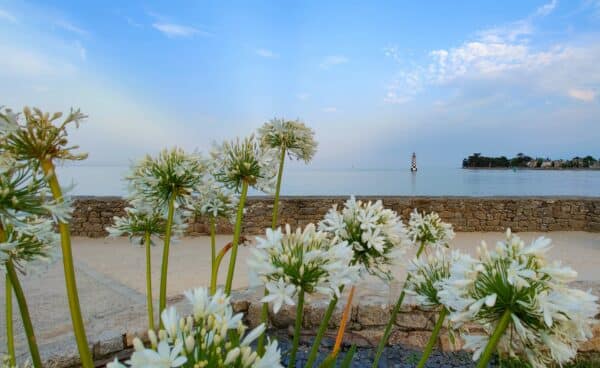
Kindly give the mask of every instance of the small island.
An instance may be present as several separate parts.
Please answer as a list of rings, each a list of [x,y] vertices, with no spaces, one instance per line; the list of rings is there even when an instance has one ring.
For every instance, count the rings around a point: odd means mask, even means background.
[[[505,169],[513,168],[526,169],[600,169],[600,160],[589,155],[584,157],[577,156],[571,159],[563,159],[553,160],[549,158],[534,158],[522,153],[518,153],[515,157],[511,158],[504,156],[494,157],[482,156],[481,153],[474,153],[462,161],[462,167],[468,169],[484,169],[488,168]]]

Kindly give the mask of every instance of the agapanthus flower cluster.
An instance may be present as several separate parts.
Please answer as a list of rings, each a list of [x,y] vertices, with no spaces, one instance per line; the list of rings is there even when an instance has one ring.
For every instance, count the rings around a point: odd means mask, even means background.
[[[407,242],[405,227],[396,212],[385,208],[380,200],[373,202],[367,202],[357,201],[353,196],[346,201],[342,210],[338,211],[336,206],[329,210],[324,219],[319,224],[319,229],[330,234],[338,240],[347,242],[352,248],[354,252],[352,264],[361,266],[367,272],[385,280],[392,280],[391,266],[395,264],[400,256],[404,253]]]
[[[574,359],[578,346],[592,336],[591,328],[598,310],[597,298],[590,293],[568,287],[568,283],[576,279],[577,272],[558,263],[549,263],[546,257],[552,241],[542,236],[526,246],[521,239],[508,230],[504,241],[499,242],[494,250],[488,250],[485,242],[478,248],[479,258],[475,259],[464,255],[453,263],[450,277],[444,284],[444,290],[440,294],[440,300],[452,310],[451,319],[458,323],[475,322],[481,324],[489,334],[482,336],[464,336],[466,343],[465,348],[475,350],[474,359],[478,359],[489,340],[489,336],[507,310],[510,315],[508,328],[499,342],[498,347],[500,353],[526,360],[535,368],[546,367],[552,363],[562,364]]]
[[[0,269],[4,269],[5,262],[10,259],[16,268],[24,272],[26,268],[34,267],[37,264],[50,262],[56,258],[58,246],[60,239],[59,235],[54,231],[55,224],[51,219],[42,217],[31,216],[17,226],[10,224],[4,224],[4,233],[6,240],[0,243]]]
[[[213,178],[206,178],[193,204],[193,209],[196,214],[214,219],[222,218],[234,223],[239,200],[237,196],[232,191],[225,187],[220,183],[216,182]]]
[[[10,152],[11,156],[20,161],[29,161],[38,166],[39,161],[56,159],[65,160],[84,160],[88,155],[84,153],[73,153],[79,147],[75,145],[69,147],[67,126],[74,123],[78,127],[80,122],[87,117],[78,110],[72,110],[60,124],[54,123],[63,116],[60,112],[50,115],[36,108],[32,110],[25,106],[23,110],[24,124],[20,120],[20,115],[15,114],[10,110],[6,110],[4,114],[0,114],[0,132],[2,136],[0,143],[5,150]]]
[[[240,193],[244,183],[266,193],[271,193],[274,187],[277,170],[277,151],[269,148],[262,148],[253,135],[242,139],[237,139],[230,141],[225,141],[220,145],[214,147],[211,155],[214,161],[213,174],[216,180],[222,183],[228,188]]]
[[[152,238],[161,238],[165,236],[166,220],[160,213],[149,208],[125,207],[126,216],[113,216],[113,225],[105,228],[111,237],[117,237],[127,235],[132,243],[142,245],[147,234]],[[182,221],[181,216],[175,213],[171,234],[172,238],[178,238],[184,234],[187,224]]]
[[[314,224],[309,224],[303,230],[299,228],[292,232],[290,225],[286,225],[284,231],[267,229],[265,238],[257,238],[257,244],[248,263],[252,270],[262,278],[269,293],[262,301],[272,303],[274,312],[277,313],[283,304],[295,305],[294,299],[300,290],[309,294],[317,292],[332,297],[339,296],[341,287],[355,282],[359,274],[359,267],[351,265],[353,255],[352,248],[343,240],[329,238],[325,232],[316,231]]]
[[[448,252],[446,248],[438,248],[433,253],[423,257],[415,258],[409,263],[407,272],[412,276],[406,280],[405,288],[406,292],[415,296],[416,301],[421,307],[431,309],[439,307],[442,303],[438,294],[442,288],[443,282],[449,278],[451,266],[455,260],[460,259],[460,253],[457,251]]]
[[[311,160],[315,153],[317,148],[317,143],[314,139],[314,131],[299,120],[292,121],[281,119],[273,119],[258,129],[259,138],[262,146],[268,148],[285,149],[289,156],[304,161],[307,163]]]
[[[133,166],[131,174],[127,177],[130,187],[130,200],[135,207],[151,207],[157,209],[166,214],[170,200],[174,200],[176,208],[186,209],[191,207],[192,194],[198,191],[202,184],[202,177],[206,167],[204,161],[198,153],[189,154],[182,149],[176,147],[171,149],[164,149],[155,158],[149,155]]]
[[[455,234],[451,224],[443,222],[437,213],[433,212],[426,214],[421,214],[415,209],[411,214],[407,228],[407,233],[409,238],[413,243],[418,245],[423,244],[427,246],[437,247],[440,246],[448,247],[449,242],[454,238]]]
[[[184,365],[192,367],[263,368],[275,368],[282,367],[280,362],[281,354],[276,340],[269,341],[263,356],[259,356],[250,346],[254,340],[264,333],[266,325],[262,324],[247,333],[247,326],[242,322],[243,314],[234,314],[230,302],[230,298],[219,289],[212,297],[206,288],[199,288],[185,292],[185,296],[192,305],[192,315],[182,318],[174,307],[169,307],[162,312],[161,317],[164,327],[157,335],[152,329],[148,333],[151,347],[146,348],[138,338],[134,340],[135,351],[125,365],[115,361],[108,364],[107,368],[120,368],[128,366],[136,368],[149,367],[179,367]]]

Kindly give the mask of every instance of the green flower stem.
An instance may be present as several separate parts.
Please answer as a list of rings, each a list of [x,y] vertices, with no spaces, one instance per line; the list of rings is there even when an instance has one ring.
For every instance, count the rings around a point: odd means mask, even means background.
[[[145,236],[146,265],[147,303],[148,315],[149,325],[149,329],[154,330],[154,325],[153,302],[152,294],[151,265],[151,234],[146,231]]]
[[[503,335],[507,328],[510,322],[511,318],[511,313],[510,309],[506,309],[503,314],[481,356],[476,367],[479,368],[486,368],[494,353],[500,339]]]
[[[77,289],[72,252],[69,223],[59,222],[58,225],[61,238],[61,246],[65,281],[73,328],[80,357],[81,363],[84,368],[92,368],[94,365],[92,357],[85,332],[85,328],[81,311]],[[58,202],[62,202],[64,199],[56,174],[54,164],[49,160],[45,160],[41,162],[41,166],[47,179],[49,185],[54,198]]]
[[[330,302],[328,307],[322,320],[312,345],[305,367],[308,368],[312,368],[316,360],[319,347],[322,339],[327,329],[330,320],[336,307],[338,301],[338,297],[334,297]]]
[[[33,365],[35,368],[42,368],[42,363],[35,335],[24,293],[16,273],[14,265],[10,257],[5,264],[7,276],[10,280],[13,289],[18,303],[27,340]]]
[[[282,146],[281,150],[279,166],[276,185],[274,199],[272,219],[272,227],[273,231],[277,226],[279,207],[279,201],[282,178],[285,160],[286,149]],[[257,347],[257,351],[260,356],[264,355],[264,346],[265,334],[263,334],[258,338]],[[268,320],[268,303],[263,303],[261,313],[261,322],[267,324]],[[268,291],[265,287],[264,292],[264,296],[268,295]]]
[[[405,281],[398,299],[392,312],[383,336],[379,343],[373,363],[371,368],[377,368],[378,364],[384,349],[387,343],[397,316],[401,308],[405,295],[404,289],[411,276],[412,275],[408,274]],[[421,242],[420,246],[416,254],[416,257],[419,258],[425,247],[425,243]]]
[[[172,229],[175,207],[175,196],[174,195],[169,199],[168,208],[167,221],[165,231],[164,244],[162,257],[161,274],[160,290],[159,301],[159,325],[162,329],[162,323],[160,320],[160,314],[166,307],[167,280],[168,266],[169,250],[170,246]]]
[[[6,305],[6,329],[7,345],[7,349],[9,360],[11,366],[16,366],[15,350],[14,343],[13,316],[12,308],[13,304],[12,299],[12,286],[10,280],[6,274],[5,276],[5,283]]]
[[[288,364],[288,368],[294,368],[296,361],[296,355],[298,348],[303,317],[304,297],[304,291],[305,290],[301,289],[298,296],[298,300],[296,312],[296,316],[294,333],[292,345],[292,348],[290,352],[289,360]]]
[[[241,230],[244,208],[248,190],[248,184],[245,180],[242,185],[242,190],[239,203],[237,214],[233,240],[232,245],[231,254],[227,277],[225,287],[225,294],[230,296],[231,292],[233,279],[235,268],[237,253]]]
[[[445,308],[442,308],[429,340],[424,350],[421,358],[416,368],[424,368],[427,361],[431,353],[439,335],[439,333],[443,325],[445,319],[449,311]]]
[[[215,266],[216,258],[216,229],[215,218],[211,216],[210,217],[210,221],[209,228],[210,226],[211,247],[211,270],[213,270]]]
[[[217,283],[218,273],[222,260],[225,255],[229,250],[231,247],[231,243],[228,243],[227,245],[223,247],[217,256],[215,261],[215,265],[212,269],[211,280],[210,291],[211,295],[214,295],[216,291],[217,287]]]

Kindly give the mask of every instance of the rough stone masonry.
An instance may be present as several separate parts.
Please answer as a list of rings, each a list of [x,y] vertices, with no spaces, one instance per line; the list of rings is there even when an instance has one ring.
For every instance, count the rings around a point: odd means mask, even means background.
[[[414,208],[427,212],[436,211],[444,221],[451,223],[457,231],[473,232],[480,231],[502,231],[508,227],[518,232],[529,231],[581,231],[600,232],[600,197],[419,197],[391,196],[379,197],[358,197],[364,200],[383,200],[384,205],[396,211],[406,220]],[[76,197],[74,214],[72,220],[72,234],[76,236],[103,237],[107,235],[105,228],[111,224],[113,216],[123,216],[127,202],[119,197]],[[293,227],[303,226],[311,222],[318,223],[333,205],[342,206],[347,197],[339,196],[315,197],[309,196],[281,197],[280,208],[280,224],[289,224]],[[272,197],[257,197],[248,197],[242,232],[249,235],[262,233],[264,229],[271,226],[271,216],[273,205]],[[191,219],[187,235],[203,235],[208,233],[208,222],[201,218]],[[232,225],[225,221],[218,225],[218,233],[232,233]]]

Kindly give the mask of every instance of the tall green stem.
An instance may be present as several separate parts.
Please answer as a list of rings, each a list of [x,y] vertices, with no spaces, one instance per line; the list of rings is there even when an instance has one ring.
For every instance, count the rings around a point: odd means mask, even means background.
[[[210,216],[210,222],[209,226],[210,226],[211,248],[211,270],[214,269],[215,265],[216,257],[216,229],[215,218],[212,216]]]
[[[404,289],[411,276],[412,275],[408,274],[405,281],[401,292],[392,312],[383,336],[379,343],[373,363],[372,368],[378,367],[378,363],[392,331],[393,326],[395,323],[396,318],[401,308],[405,295]],[[425,243],[422,242],[416,254],[416,257],[419,258],[425,247]]]
[[[248,184],[245,180],[242,185],[242,190],[239,203],[237,214],[233,240],[232,245],[231,254],[227,277],[225,287],[225,294],[230,296],[231,292],[233,279],[235,268],[237,253],[241,230],[244,208],[248,190]]]
[[[486,368],[494,353],[500,339],[503,335],[507,328],[510,322],[511,318],[511,312],[508,308],[503,314],[481,356],[476,367],[477,368]]]
[[[35,335],[24,293],[15,270],[12,260],[9,258],[5,264],[7,275],[10,280],[16,298],[18,303],[23,324],[29,348],[32,361],[34,367],[41,368],[42,364],[40,355]]]
[[[296,316],[294,333],[292,345],[292,349],[291,350],[288,364],[288,368],[294,368],[296,361],[296,355],[298,348],[303,317],[304,297],[304,291],[305,290],[301,289],[298,296],[298,300],[296,312]]]
[[[172,229],[175,207],[175,196],[174,195],[169,199],[168,208],[167,221],[165,231],[164,244],[162,257],[161,272],[160,292],[159,299],[159,326],[163,327],[162,326],[162,322],[160,320],[160,314],[166,307],[167,280],[168,266],[169,250],[170,246]]]
[[[285,160],[286,149],[283,146],[281,149],[279,166],[276,185],[274,199],[272,219],[272,227],[273,231],[277,226],[279,207],[279,201],[282,178]],[[257,352],[261,357],[264,353],[264,346],[265,334],[263,334],[258,338],[257,347]],[[263,303],[261,313],[261,322],[267,324],[268,316],[268,303]],[[268,295],[268,291],[265,287],[264,292],[264,296]]]
[[[74,332],[82,366],[85,368],[90,368],[94,367],[92,356],[89,348],[79,301],[73,261],[69,224],[61,221],[58,224],[61,240],[61,247],[67,295]],[[45,160],[41,162],[41,166],[47,179],[49,185],[54,198],[59,203],[63,202],[63,194],[56,175],[54,164],[49,160]]]
[[[16,366],[16,359],[14,343],[13,315],[12,308],[13,304],[12,299],[12,286],[9,277],[5,274],[5,284],[6,306],[6,327],[7,349],[9,360],[10,366]]]
[[[322,339],[327,329],[330,320],[336,307],[338,301],[338,297],[334,297],[330,302],[328,307],[322,320],[312,345],[307,361],[305,365],[306,368],[312,368],[316,360],[319,347]]]
[[[439,335],[439,333],[443,325],[443,323],[449,311],[445,308],[442,308],[429,340],[424,350],[421,358],[416,368],[424,368],[427,361],[431,353]]]
[[[148,231],[145,234],[145,242],[146,264],[146,270],[147,302],[149,329],[154,330],[154,325],[153,302],[152,294],[151,265],[151,235]]]

